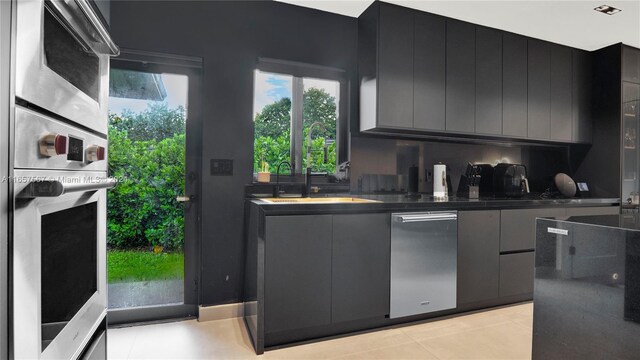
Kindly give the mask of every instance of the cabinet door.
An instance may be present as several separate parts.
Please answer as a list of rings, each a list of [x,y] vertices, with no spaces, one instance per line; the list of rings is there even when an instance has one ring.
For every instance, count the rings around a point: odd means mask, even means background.
[[[516,254],[500,255],[500,296],[532,295],[534,286],[534,270],[535,268],[534,259],[535,261],[534,252],[520,253]]]
[[[457,304],[471,303],[499,297],[499,275],[500,269],[499,265],[500,227],[500,210],[493,211],[466,211],[458,213],[458,262],[457,285]]]
[[[538,217],[547,217],[556,218],[565,216],[566,213],[564,208],[544,208],[540,209],[525,209],[501,210],[501,219],[500,224],[501,228],[500,243],[500,252],[531,250],[535,250],[535,238],[536,234],[535,225],[535,219]]]
[[[422,130],[436,130],[441,131],[445,130],[445,85],[446,45],[445,38],[446,24],[444,18],[421,12],[416,12],[415,17],[414,63],[414,105],[413,123],[414,128]]]
[[[587,51],[572,49],[572,58],[573,64],[572,69],[573,73],[572,92],[572,142],[591,143],[592,139],[592,110],[591,106],[592,100],[592,90],[591,92],[592,81],[591,56]]]
[[[332,277],[332,323],[377,317],[382,318],[389,313],[390,273],[390,214],[361,214],[333,215]]]
[[[622,70],[622,80],[625,81],[637,83],[640,83],[640,50],[639,50],[626,46],[623,47]]]
[[[522,36],[509,33],[503,33],[503,102],[502,106],[503,112],[503,121],[502,134],[506,136],[521,137],[527,136],[527,62],[527,39]]]
[[[414,32],[413,13],[408,9],[386,4],[380,4],[378,58],[378,123],[379,127],[402,128],[411,128],[413,124],[413,48],[414,42],[413,38]]]
[[[541,139],[545,140],[550,139],[550,54],[549,43],[534,39],[528,39],[528,95],[527,99],[528,128],[527,137],[534,139]]]
[[[550,125],[551,129],[550,134],[550,139],[568,142],[572,141],[572,52],[570,48],[553,44],[550,48],[550,85]]]
[[[580,216],[601,215],[620,215],[620,208],[617,206],[605,206],[603,207],[588,207],[566,208],[566,216]]]
[[[329,324],[331,320],[331,257],[332,215],[302,216],[267,216],[265,222],[265,299],[264,303],[265,331],[267,333]]]
[[[446,58],[446,131],[473,133],[475,129],[475,25],[451,19],[447,19]]]
[[[476,29],[476,59],[475,126],[475,132],[482,134],[501,135],[502,129],[502,33],[497,30],[478,26]]]

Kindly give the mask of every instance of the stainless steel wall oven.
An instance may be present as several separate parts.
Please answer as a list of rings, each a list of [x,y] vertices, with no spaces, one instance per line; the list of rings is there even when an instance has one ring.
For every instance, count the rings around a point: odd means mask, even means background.
[[[107,309],[106,260],[106,189],[115,186],[115,180],[107,178],[107,116],[109,56],[118,54],[118,50],[95,12],[86,0],[19,0],[16,7],[15,103],[13,125],[13,187],[14,198],[12,253],[11,355],[16,359],[74,359],[79,356],[105,318]]]

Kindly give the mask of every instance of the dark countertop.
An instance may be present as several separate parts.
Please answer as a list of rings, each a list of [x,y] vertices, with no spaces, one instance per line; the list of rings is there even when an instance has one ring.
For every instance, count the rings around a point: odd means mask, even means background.
[[[620,206],[620,198],[557,198],[551,199],[529,198],[524,199],[502,198],[488,198],[472,199],[451,197],[447,200],[437,200],[428,195],[424,195],[419,199],[408,198],[403,195],[356,195],[338,194],[337,197],[354,197],[377,201],[369,203],[317,203],[311,204],[289,203],[270,204],[259,199],[249,199],[263,210],[265,215],[276,215],[316,213],[357,212],[417,211],[503,209],[516,209],[558,207],[582,207],[605,206]],[[324,195],[319,197],[327,197],[332,195]]]
[[[557,219],[558,222],[578,224],[596,226],[614,228],[636,231],[640,231],[640,214],[624,214],[622,215],[607,215],[585,216],[575,216],[564,219]]]

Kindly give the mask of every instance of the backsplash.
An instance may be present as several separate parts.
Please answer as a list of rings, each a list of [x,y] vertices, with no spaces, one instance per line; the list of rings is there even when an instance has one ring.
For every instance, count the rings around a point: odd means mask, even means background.
[[[446,164],[454,192],[456,191],[460,177],[465,171],[468,163],[483,164],[512,163],[526,165],[532,192],[543,192],[549,185],[552,177],[559,172],[571,173],[568,165],[567,148],[563,146],[552,147],[547,146],[478,144],[468,144],[411,140],[403,140],[353,136],[351,140],[351,188],[353,192],[402,191],[406,190],[406,180],[409,166],[415,165],[419,167],[420,180],[419,185],[420,192],[432,193],[431,175],[434,164],[441,163]],[[393,190],[390,184],[397,185]]]

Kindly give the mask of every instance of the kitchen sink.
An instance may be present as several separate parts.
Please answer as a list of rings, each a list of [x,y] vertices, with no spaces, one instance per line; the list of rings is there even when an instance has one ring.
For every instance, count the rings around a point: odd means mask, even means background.
[[[317,198],[264,198],[260,200],[272,204],[322,204],[329,203],[333,204],[346,203],[376,203],[380,201],[359,198],[351,197],[321,197]]]

